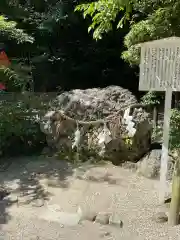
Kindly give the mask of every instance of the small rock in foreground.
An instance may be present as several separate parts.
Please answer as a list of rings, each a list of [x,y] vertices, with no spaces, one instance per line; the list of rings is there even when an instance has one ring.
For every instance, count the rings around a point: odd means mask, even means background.
[[[5,189],[1,188],[0,189],[0,200],[2,200],[9,195],[10,195],[10,192]]]
[[[167,217],[166,213],[162,212],[160,212],[156,214],[155,215],[153,218],[153,220],[157,223],[163,223],[168,221],[168,215]]]
[[[85,220],[89,221],[94,222],[97,216],[97,213],[92,211],[87,211],[83,212],[81,217],[81,221]]]
[[[109,224],[109,222],[110,214],[108,213],[100,212],[99,214],[98,212],[97,218],[96,216],[95,222],[105,225]]]
[[[105,232],[101,234],[100,235],[101,238],[107,237],[111,237],[111,233],[109,232]]]
[[[109,223],[110,225],[122,228],[123,227],[123,223],[121,219],[120,220],[120,215],[115,213],[111,215],[109,219]]]
[[[44,206],[44,200],[42,199],[37,199],[33,201],[31,205],[34,207],[40,207]]]

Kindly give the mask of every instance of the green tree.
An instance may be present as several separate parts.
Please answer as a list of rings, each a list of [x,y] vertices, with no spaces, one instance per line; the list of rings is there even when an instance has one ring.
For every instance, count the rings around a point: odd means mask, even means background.
[[[33,0],[29,1],[25,0],[0,0],[0,14],[7,25],[6,30],[2,27],[0,33],[2,41],[6,47],[6,52],[11,62],[10,68],[1,67],[0,76],[0,81],[6,82],[9,91],[21,91],[28,88],[29,82],[33,82],[35,91],[57,91],[56,87],[59,86],[65,89],[94,87],[99,86],[105,86],[112,84],[112,80],[119,82],[119,72],[121,72],[121,86],[128,87],[127,81],[129,72],[129,67],[119,57],[119,52],[121,52],[123,47],[119,42],[123,39],[124,31],[107,34],[100,43],[93,40],[91,36],[87,33],[87,27],[89,20],[84,21],[81,15],[73,10],[78,2],[67,0]],[[35,120],[26,118],[28,112],[34,113],[35,106],[30,104],[29,100],[21,102],[21,98],[28,96],[23,94],[12,103],[0,101],[1,122],[0,127],[1,136],[3,136],[2,147],[2,152],[7,152],[14,144],[14,148],[18,150],[24,147],[18,147],[20,141],[22,145],[29,146],[28,139],[31,145],[36,146],[42,136],[39,132],[39,127]],[[35,105],[41,101],[36,100]],[[120,64],[122,68],[119,68]]]
[[[129,66],[122,61],[119,56],[123,49],[122,39],[128,30],[128,26],[120,31],[107,33],[100,43],[94,41],[87,32],[87,27],[89,23],[89,19],[83,20],[81,16],[78,12],[73,12],[79,1],[61,0],[33,0],[29,1],[25,0],[2,0],[0,3],[0,14],[6,17],[8,21],[12,21],[16,23],[16,29],[20,29],[31,39],[33,39],[33,44],[28,41],[24,42],[19,42],[19,36],[16,41],[8,36],[5,36],[2,41],[7,47],[7,52],[9,57],[12,61],[12,65],[9,70],[3,71],[4,77],[4,81],[8,82],[10,90],[19,90],[21,87],[17,83],[25,79],[23,87],[29,81],[33,82],[35,91],[57,91],[56,87],[59,86],[65,89],[77,88],[78,87],[83,88],[97,86],[107,86],[114,78],[114,84],[119,81],[119,66],[122,66],[121,73],[121,81],[120,85],[127,88],[129,84],[124,79],[130,79],[133,75],[133,70],[129,71]],[[119,7],[128,9],[128,6],[119,3],[114,6],[118,15]],[[12,82],[16,83],[16,87],[12,88]],[[117,24],[115,22],[111,24],[112,28]],[[110,0],[110,6],[113,7],[113,5]],[[15,64],[20,62],[20,66]],[[130,78],[127,77],[130,72]]]
[[[75,11],[78,11],[83,12],[84,19],[88,16],[92,17],[92,22],[88,29],[88,32],[93,31],[93,38],[97,40],[102,38],[103,35],[113,29],[113,24],[117,19],[119,17],[119,13],[123,11],[123,15],[120,20],[118,20],[117,24],[117,28],[122,28],[125,21],[130,19],[130,16],[132,9],[130,0],[99,0],[94,2],[82,4],[76,6]]]
[[[144,0],[121,1],[117,0],[106,1],[104,0],[99,0],[92,3],[86,4],[82,4],[77,6],[75,10],[83,12],[84,17],[90,16],[92,20],[92,24],[90,25],[89,29],[94,31],[93,37],[96,39],[100,39],[103,33],[107,32],[112,30],[112,22],[118,22],[117,27],[122,26],[124,19],[128,19],[130,24],[130,30],[125,37],[124,44],[127,50],[123,52],[122,57],[124,60],[131,64],[138,64],[140,57],[140,48],[139,43],[152,40],[169,37],[175,35],[180,36],[179,18],[180,10],[180,2],[177,0],[159,0],[161,1],[150,0],[152,1]],[[122,14],[118,14],[122,11]]]
[[[28,44],[33,44],[35,38],[31,36],[22,29],[18,28],[17,23],[16,21],[12,21],[7,17],[4,16],[6,15],[0,15],[0,34],[1,40],[2,42],[6,42],[11,41],[21,45],[25,43]],[[22,89],[26,84],[29,79],[28,78],[26,74],[24,74],[25,70],[26,69],[22,67],[22,63],[21,65],[16,62],[18,61],[13,60],[11,65],[12,66],[8,68],[4,66],[0,66],[0,71],[1,81],[6,82],[6,83],[10,89],[11,90]]]

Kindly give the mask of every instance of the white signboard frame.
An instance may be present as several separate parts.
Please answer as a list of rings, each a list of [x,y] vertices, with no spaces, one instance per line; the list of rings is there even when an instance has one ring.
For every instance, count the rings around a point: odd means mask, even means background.
[[[165,91],[165,101],[164,118],[163,139],[161,160],[160,179],[160,202],[163,202],[166,195],[167,187],[167,178],[168,162],[169,154],[168,156],[169,141],[169,137],[170,119],[171,113],[172,91],[180,91],[180,38],[172,37],[173,38],[168,38],[145,43],[141,44],[141,59],[140,68],[139,91]]]

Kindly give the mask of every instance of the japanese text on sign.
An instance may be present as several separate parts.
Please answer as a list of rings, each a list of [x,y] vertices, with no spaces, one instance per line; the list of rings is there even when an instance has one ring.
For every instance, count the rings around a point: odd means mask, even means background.
[[[180,45],[178,46],[168,45],[163,47],[157,46],[153,46],[153,45],[149,47],[146,46],[142,47],[141,52],[140,76],[139,89],[139,90],[144,91],[154,90],[159,91],[165,91],[167,87],[171,87],[173,91],[180,91]]]

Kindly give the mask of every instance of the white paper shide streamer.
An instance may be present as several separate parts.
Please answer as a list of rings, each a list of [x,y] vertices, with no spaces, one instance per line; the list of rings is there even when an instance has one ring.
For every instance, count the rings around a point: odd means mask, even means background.
[[[77,128],[74,134],[74,143],[72,145],[72,149],[74,149],[76,147],[78,149],[80,141],[81,135],[81,133],[79,129],[78,125],[77,123]]]
[[[135,135],[136,131],[136,129],[134,127],[135,123],[132,121],[133,117],[129,115],[130,113],[130,108],[126,109],[123,117],[124,121],[124,122],[127,126],[126,127],[127,132],[128,130],[128,135],[129,137],[133,137]]]
[[[104,127],[102,131],[98,136],[98,143],[101,149],[100,154],[101,155],[103,155],[105,150],[105,145],[109,143],[112,139],[111,137],[111,133],[106,124],[107,123],[104,123]]]

